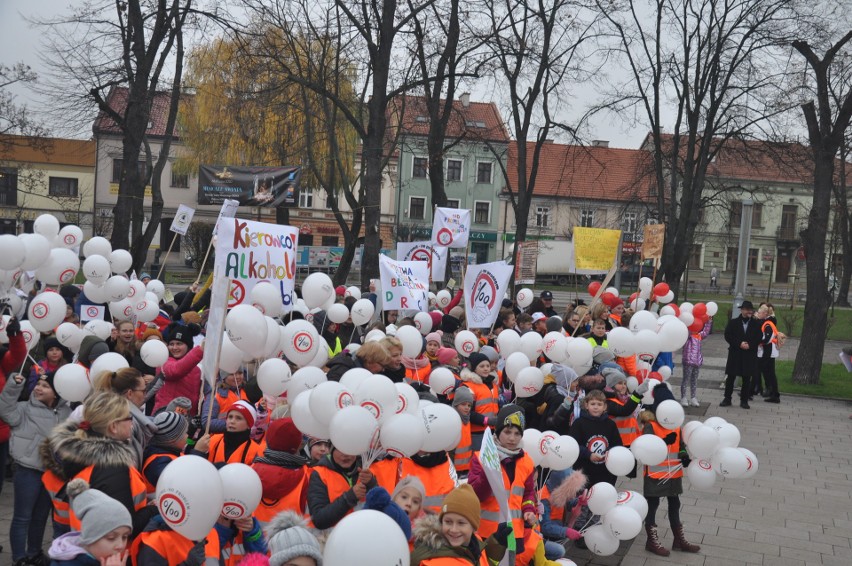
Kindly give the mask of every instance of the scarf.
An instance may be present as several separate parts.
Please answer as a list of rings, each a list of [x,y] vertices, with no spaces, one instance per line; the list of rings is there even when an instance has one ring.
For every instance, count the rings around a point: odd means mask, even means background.
[[[494,434],[495,445],[497,450],[501,455],[501,460],[512,459],[522,453],[522,448],[519,448],[512,450],[502,446],[497,440],[497,436]]]
[[[432,364],[428,358],[429,357],[421,356],[415,358],[411,358],[403,356],[401,358],[401,362],[404,367],[411,370],[415,370],[425,368]]]
[[[256,458],[255,462],[276,466],[289,469],[297,469],[309,463],[308,459],[302,456],[283,451],[274,450],[267,448],[261,457]]]
[[[470,420],[470,414],[469,412],[466,416],[460,413],[458,413],[462,421],[463,425],[469,424]]]
[[[448,459],[447,454],[444,450],[439,452],[420,454],[416,454],[411,457],[411,460],[418,465],[425,468],[433,468],[447,461]]]
[[[439,363],[436,355],[430,355],[428,352],[424,352],[424,355],[429,362],[434,365]]]
[[[225,449],[224,454],[226,461],[243,443],[251,441],[251,430],[249,429],[239,432],[230,432],[226,431],[224,434],[224,445]]]

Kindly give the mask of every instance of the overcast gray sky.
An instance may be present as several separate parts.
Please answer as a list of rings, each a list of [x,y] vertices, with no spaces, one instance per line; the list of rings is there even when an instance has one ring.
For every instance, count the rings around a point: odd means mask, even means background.
[[[68,11],[68,7],[82,2],[78,0],[0,0],[0,61],[8,66],[21,60],[38,72],[42,69],[38,51],[41,47],[40,40],[43,29],[32,27],[25,18],[56,16]],[[592,123],[586,135],[587,139],[597,139],[608,140],[613,147],[637,148],[643,139],[647,129],[643,127],[628,128],[619,120],[601,117]],[[25,103],[36,112],[41,103],[25,85],[12,89],[17,98],[17,103]],[[479,101],[488,102],[488,93],[473,89],[472,99]],[[589,96],[595,95],[590,92]]]

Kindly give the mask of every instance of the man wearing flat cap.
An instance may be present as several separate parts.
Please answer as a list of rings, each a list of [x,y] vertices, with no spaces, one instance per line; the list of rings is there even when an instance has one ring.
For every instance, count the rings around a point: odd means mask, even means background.
[[[754,319],[754,305],[746,299],[740,306],[740,316],[730,320],[725,329],[724,335],[729,348],[726,366],[726,376],[724,398],[720,406],[731,406],[734,384],[737,376],[741,376],[743,380],[742,388],[740,394],[740,407],[744,409],[750,409],[748,404],[751,387],[751,381],[758,371],[758,365],[757,348],[762,338],[762,332],[760,328],[760,321]]]

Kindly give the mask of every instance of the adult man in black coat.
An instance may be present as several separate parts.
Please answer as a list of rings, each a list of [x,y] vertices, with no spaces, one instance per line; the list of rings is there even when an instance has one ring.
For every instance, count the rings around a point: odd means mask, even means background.
[[[730,406],[735,381],[737,376],[741,376],[743,380],[742,388],[740,394],[740,408],[749,409],[748,401],[751,389],[751,378],[758,373],[758,365],[757,348],[762,338],[762,334],[759,321],[753,318],[754,310],[753,304],[746,300],[740,306],[741,316],[730,320],[725,329],[724,335],[729,348],[726,366],[726,376],[724,398],[719,406]]]

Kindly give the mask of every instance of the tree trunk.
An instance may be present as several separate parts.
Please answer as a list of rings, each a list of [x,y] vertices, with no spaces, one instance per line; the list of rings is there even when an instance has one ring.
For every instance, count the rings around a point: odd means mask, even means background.
[[[380,236],[381,204],[381,196],[383,149],[382,141],[384,131],[383,127],[370,127],[371,132],[378,131],[382,133],[378,138],[374,135],[365,139],[362,161],[365,167],[362,179],[364,191],[363,207],[364,213],[364,249],[361,270],[361,287],[365,289],[369,288],[370,279],[379,278],[379,256],[381,248]],[[380,115],[374,112],[370,121],[385,122],[383,111]]]

